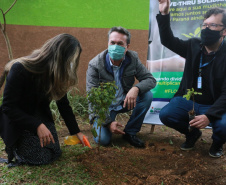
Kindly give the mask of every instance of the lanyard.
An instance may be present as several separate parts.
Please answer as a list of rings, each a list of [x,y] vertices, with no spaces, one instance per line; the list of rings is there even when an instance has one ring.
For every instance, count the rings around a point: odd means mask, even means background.
[[[202,64],[203,60],[203,53],[202,51],[200,58],[199,73],[197,80],[197,87],[198,89],[202,89],[202,78],[201,74],[202,72],[202,68],[210,64],[216,57],[217,52],[216,51],[215,56],[211,59],[212,60],[206,63]],[[223,44],[223,40],[221,44],[221,45],[218,50],[219,52],[219,50],[222,46]]]
[[[216,57],[216,53],[212,60],[207,63],[202,64],[203,57],[203,53],[201,53],[200,62],[199,70],[200,70],[204,67],[211,63]]]
[[[216,57],[217,52],[219,51],[222,46],[224,41],[223,40],[220,46],[215,54],[215,55],[211,61],[207,63],[203,64],[202,65],[203,57],[203,51],[201,54],[200,61],[199,70],[202,70],[200,69],[206,66],[212,62]]]
[[[202,89],[202,78],[201,74],[202,72],[202,68],[208,65],[216,58],[216,53],[212,60],[206,63],[202,64],[203,57],[203,53],[202,52],[200,58],[199,73],[197,81],[197,87],[198,89]]]
[[[201,77],[202,68],[208,65],[216,58],[216,53],[212,60],[206,63],[202,64],[203,58],[203,53],[201,53],[200,59],[199,72],[199,77]]]

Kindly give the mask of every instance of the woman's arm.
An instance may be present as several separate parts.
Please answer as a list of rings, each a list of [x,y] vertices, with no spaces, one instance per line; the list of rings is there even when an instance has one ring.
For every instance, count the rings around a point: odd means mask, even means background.
[[[83,139],[84,134],[82,132],[81,133],[79,128],[74,114],[73,113],[72,109],[67,98],[67,93],[64,97],[56,102],[60,113],[63,118],[68,129],[71,135],[75,135],[75,133],[81,142],[82,142],[83,146],[85,146]]]
[[[71,107],[67,98],[67,93],[65,96],[56,102],[60,113],[63,118],[68,129],[71,135],[72,135],[76,134],[80,132],[80,129],[79,128]]]

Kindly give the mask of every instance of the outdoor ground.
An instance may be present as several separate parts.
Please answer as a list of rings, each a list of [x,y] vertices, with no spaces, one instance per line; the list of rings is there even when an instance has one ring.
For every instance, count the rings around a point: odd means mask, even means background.
[[[63,151],[63,155],[58,161],[40,168],[41,167],[17,167],[16,171],[8,170],[4,165],[1,169],[4,171],[0,173],[0,183],[9,184],[75,184],[120,185],[139,185],[143,184],[152,185],[175,185],[179,184],[188,185],[205,185],[226,184],[226,157],[224,156],[218,159],[211,158],[208,154],[208,150],[211,144],[211,130],[207,129],[203,130],[202,138],[197,142],[195,150],[191,151],[181,151],[179,148],[180,144],[185,140],[183,135],[164,126],[156,126],[153,134],[150,133],[151,125],[144,124],[138,136],[146,142],[146,149],[138,149],[131,146],[118,135],[113,137],[111,146],[105,147],[101,147],[99,153],[96,146],[93,142],[89,124],[80,124],[81,131],[88,136],[92,145],[92,149],[84,150],[79,154],[75,154],[76,149],[71,146],[65,146],[63,143],[64,137],[68,135],[68,131],[64,125],[58,131],[61,147]],[[19,181],[11,180],[23,171]],[[82,173],[76,170],[76,166],[82,167]],[[2,173],[12,173],[12,176],[1,174]],[[35,174],[39,170],[40,176]],[[4,153],[1,157],[7,157]],[[122,122],[126,122],[124,119]],[[31,177],[32,173],[34,177]],[[1,176],[3,180],[1,182]],[[78,176],[80,179],[78,182]]]
[[[101,184],[120,184],[124,185],[129,184],[134,184],[139,185],[143,184],[158,185],[162,184],[166,185],[185,184],[205,185],[210,184],[226,184],[226,158],[224,156],[219,159],[209,157],[208,152],[211,142],[211,129],[206,129],[202,131],[203,133],[202,138],[197,142],[195,150],[191,151],[181,151],[179,148],[180,144],[185,140],[184,136],[177,132],[165,126],[156,126],[153,134],[150,133],[151,125],[144,124],[138,136],[146,142],[146,149],[138,149],[131,146],[118,135],[115,135],[112,140],[112,144],[108,147],[101,147],[99,154],[95,147],[76,158],[77,161],[86,167],[86,170],[94,180]],[[89,125],[84,125],[80,128],[89,138],[92,144],[95,145],[92,139]],[[63,139],[66,134],[64,129],[60,133],[61,142],[63,143]]]

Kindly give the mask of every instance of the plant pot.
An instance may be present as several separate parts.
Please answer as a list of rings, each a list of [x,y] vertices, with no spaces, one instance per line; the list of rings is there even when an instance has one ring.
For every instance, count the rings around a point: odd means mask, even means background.
[[[194,110],[192,110],[188,112],[189,118],[189,122],[195,118],[196,114]],[[191,127],[189,123],[188,130],[189,128],[189,132],[190,132],[196,127]]]

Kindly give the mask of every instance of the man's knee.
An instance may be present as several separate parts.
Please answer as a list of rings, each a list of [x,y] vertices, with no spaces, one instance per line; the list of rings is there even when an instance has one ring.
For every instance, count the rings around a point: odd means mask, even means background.
[[[149,91],[145,93],[140,96],[140,99],[142,99],[142,104],[143,102],[145,108],[146,106],[149,110],[149,108],[153,99],[153,95],[151,91]]]
[[[226,123],[221,123],[220,125],[220,129],[222,132],[223,133],[226,135]]]
[[[111,140],[111,137],[112,135],[109,129],[105,127],[101,126],[101,127],[96,126],[98,125],[97,122],[97,118],[94,122],[93,127],[96,131],[97,133],[97,137],[93,137],[95,142],[97,143],[101,143],[99,144],[105,146],[109,144],[110,144]],[[100,142],[99,140],[99,136],[101,136],[100,138]]]
[[[165,107],[163,107],[160,112],[159,115],[159,117],[162,123],[167,126],[170,127],[174,128],[175,126],[178,122],[178,118],[176,117],[175,116],[174,112],[171,111],[173,111],[172,108],[171,108],[167,106]]]
[[[170,117],[169,111],[166,111],[168,110],[164,107],[163,107],[160,112],[159,115],[159,117],[161,121],[163,124],[167,124],[168,120],[167,122],[169,115]]]
[[[215,128],[215,133],[220,136],[220,137],[224,139],[225,142],[226,140],[226,123],[225,122],[221,120],[222,121],[217,121],[215,124],[215,126],[214,130]]]
[[[111,141],[111,138],[109,137],[100,137],[100,145],[105,146],[109,145]],[[95,137],[94,136],[94,140],[98,145],[99,141],[99,136]]]

